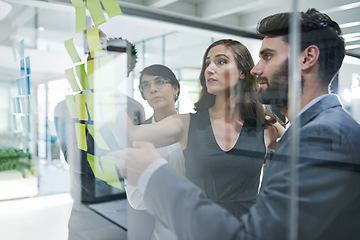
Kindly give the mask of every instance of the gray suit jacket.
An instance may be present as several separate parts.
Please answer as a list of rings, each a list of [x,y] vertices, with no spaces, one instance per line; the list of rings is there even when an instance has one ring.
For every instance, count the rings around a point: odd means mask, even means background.
[[[298,208],[298,239],[335,239],[360,239],[360,126],[346,113],[335,95],[329,95],[317,102],[298,117],[281,139],[275,154],[270,157],[266,170],[263,185],[256,204],[251,208],[250,212],[238,220],[219,206],[208,200],[200,190],[166,165],[159,168],[150,178],[144,195],[146,205],[150,212],[157,217],[176,232],[180,239],[272,239],[276,240],[286,239],[289,226],[289,213],[290,161],[289,152],[295,121],[299,123],[299,128],[295,130],[295,134],[300,138],[298,162],[296,166],[299,174],[299,180],[295,184],[299,185]]]

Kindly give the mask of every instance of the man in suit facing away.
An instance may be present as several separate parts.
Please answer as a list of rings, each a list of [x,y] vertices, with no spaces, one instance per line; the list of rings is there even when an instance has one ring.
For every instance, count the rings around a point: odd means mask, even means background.
[[[291,125],[279,141],[275,152],[268,161],[264,179],[256,204],[239,221],[224,209],[207,199],[201,191],[190,182],[169,167],[165,160],[161,159],[150,143],[134,142],[134,148],[111,153],[125,178],[143,192],[145,204],[148,211],[174,230],[179,239],[304,239],[308,240],[315,239],[359,239],[360,235],[359,221],[360,217],[360,125],[345,112],[337,96],[329,93],[329,85],[341,66],[345,53],[344,41],[339,26],[326,15],[310,8],[307,12],[300,13],[301,29],[301,41],[299,63],[301,75],[300,109],[295,118],[291,119]],[[288,109],[288,64],[290,46],[288,42],[290,13],[280,13],[263,19],[258,26],[258,32],[264,37],[260,51],[260,60],[251,72],[258,77],[259,85],[268,85],[258,94],[263,102],[277,105],[283,114],[289,118]],[[291,156],[297,157],[295,168],[297,173],[295,180],[291,178]],[[295,221],[290,222],[290,203],[295,203]],[[294,137],[300,140],[293,153],[291,144]],[[291,186],[295,186],[295,195],[289,193]],[[287,230],[294,226],[291,236]]]

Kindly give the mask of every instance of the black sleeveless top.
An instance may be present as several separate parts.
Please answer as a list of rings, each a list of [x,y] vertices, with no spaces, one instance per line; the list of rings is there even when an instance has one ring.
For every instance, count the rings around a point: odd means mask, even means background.
[[[222,150],[217,143],[212,128],[208,110],[190,114],[190,122],[188,136],[187,146],[184,151],[186,174],[187,178],[204,191],[207,197],[226,209],[238,218],[243,214],[248,212],[250,207],[255,203],[257,196],[261,169],[264,159],[266,149],[264,142],[264,129],[262,126],[258,127],[254,124],[245,121],[238,139],[234,147],[227,152]]]

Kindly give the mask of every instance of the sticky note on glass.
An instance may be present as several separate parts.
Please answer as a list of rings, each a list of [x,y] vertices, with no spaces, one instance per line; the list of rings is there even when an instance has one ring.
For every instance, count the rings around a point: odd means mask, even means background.
[[[105,16],[104,16],[102,8],[100,2],[100,0],[87,0],[87,7],[89,11],[95,25],[96,26],[97,26],[105,22],[106,22]]]
[[[87,36],[88,44],[90,52],[91,57],[93,58],[101,56],[103,54],[103,50],[101,44],[99,36],[99,32],[98,27],[94,27],[92,28],[87,30]]]
[[[20,79],[16,79],[16,82],[18,91],[18,95],[22,95],[25,94],[24,87],[24,83],[25,79],[23,78],[18,78]]]
[[[100,163],[99,158],[91,154],[87,153],[87,159],[92,170],[96,178],[98,178],[104,181],[106,177],[101,166],[100,167]]]
[[[122,12],[119,5],[117,0],[102,0],[102,5],[103,3],[104,8],[107,13],[109,17],[110,18],[115,16],[118,15],[122,14]]]
[[[85,72],[85,64],[81,64],[76,66],[75,67],[75,71],[78,77],[78,78],[83,90],[87,90],[90,89],[89,86],[86,70]]]
[[[31,71],[30,64],[30,58],[28,55],[26,58],[25,56],[26,70],[26,75],[30,75]]]
[[[79,120],[83,120],[87,121],[88,120],[88,116],[85,101],[85,94],[81,93],[83,94],[79,94],[75,95],[75,99],[76,111],[77,111]]]
[[[93,121],[95,121],[98,119],[94,116],[97,115],[100,113],[95,114],[95,109],[96,111],[94,103],[94,93],[92,92],[88,93],[86,93],[86,99],[87,107],[90,119]]]
[[[74,100],[74,96],[72,95],[66,95],[65,98],[66,104],[68,108],[70,114],[72,118],[78,118],[78,113],[76,109],[75,101]]]
[[[25,59],[20,59],[20,76],[25,76]]]
[[[73,70],[73,68],[69,68],[71,69],[66,69],[65,71],[65,75],[70,85],[73,92],[77,92],[81,91],[75,77]]]
[[[75,9],[76,19],[76,33],[82,31],[86,29],[86,8],[85,3],[81,0],[71,0],[71,2],[73,5]]]
[[[101,165],[106,176],[106,181],[108,184],[117,188],[123,189],[119,179],[119,175],[117,174],[116,167],[114,161],[105,157],[101,157]]]
[[[95,63],[99,61],[97,61],[93,59],[94,60],[91,60],[87,61],[87,74],[89,75],[87,75],[89,87],[89,89],[94,89],[94,85],[95,71],[98,69],[95,64]]]
[[[73,38],[69,38],[71,39],[66,40],[64,43],[66,49],[74,64],[75,63],[81,62],[81,60],[77,51],[73,42]]]
[[[77,123],[75,123],[75,128],[76,138],[77,140],[78,148],[84,151],[87,151],[87,147],[86,134],[85,124]]]
[[[17,44],[17,49],[21,60],[22,59],[24,58],[24,40],[22,40]]]
[[[88,124],[87,127],[89,132],[98,146],[102,149],[109,151],[110,151],[110,149],[106,143],[106,142],[102,136],[100,131],[93,126],[95,125],[92,125]]]
[[[108,159],[104,160],[101,157],[101,162],[100,163],[99,158],[91,154],[87,153],[87,159],[92,170],[96,178],[100,179],[104,181],[108,184],[112,186],[120,189],[123,190],[123,187],[120,182],[119,177],[117,173],[115,165],[113,161]]]
[[[30,94],[30,76],[26,76],[25,78],[25,82],[24,85],[25,83],[24,89],[25,87],[25,94],[31,95]]]

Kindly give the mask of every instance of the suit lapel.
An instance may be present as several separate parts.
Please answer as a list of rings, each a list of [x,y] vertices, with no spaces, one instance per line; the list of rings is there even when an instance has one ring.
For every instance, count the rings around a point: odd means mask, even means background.
[[[333,94],[329,94],[314,104],[308,109],[303,112],[300,116],[297,116],[293,122],[296,123],[300,120],[300,124],[299,127],[301,128],[313,119],[319,114],[324,111],[331,108],[337,107],[341,107],[341,104],[339,99],[337,95]],[[278,144],[280,144],[281,146],[281,142],[284,142],[289,136],[291,132],[291,128],[297,124],[292,124],[289,128],[284,134],[280,140]]]

